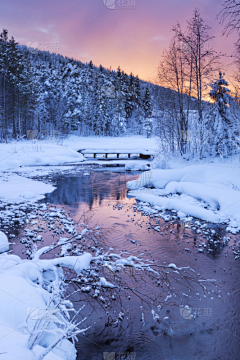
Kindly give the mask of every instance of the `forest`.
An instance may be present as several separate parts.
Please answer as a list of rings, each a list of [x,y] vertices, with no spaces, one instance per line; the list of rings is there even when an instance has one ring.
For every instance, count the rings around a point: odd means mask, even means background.
[[[184,32],[179,22],[172,27],[172,40],[160,58],[157,70],[158,76],[155,84],[141,80],[132,74],[128,75],[119,66],[117,70],[107,69],[102,66],[96,67],[92,61],[85,63],[58,54],[38,50],[18,44],[13,37],[8,38],[8,29],[3,29],[0,38],[0,140],[7,143],[10,139],[59,137],[74,133],[84,136],[119,136],[140,135],[159,137],[160,150],[164,153],[178,153],[182,155],[206,157],[219,155],[224,156],[234,155],[239,147],[239,92],[240,70],[240,51],[237,43],[233,60],[234,71],[231,77],[231,91],[224,77],[224,59],[226,55],[215,51],[212,44],[214,39],[210,34],[211,29],[202,18],[199,10],[195,9]]]

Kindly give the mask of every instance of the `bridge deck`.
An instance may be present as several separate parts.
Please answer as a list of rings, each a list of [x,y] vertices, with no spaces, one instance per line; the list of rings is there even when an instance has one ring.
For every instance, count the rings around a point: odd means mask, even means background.
[[[78,152],[84,155],[93,155],[94,158],[97,158],[97,155],[105,155],[105,159],[110,159],[111,154],[112,155],[116,155],[116,157],[111,157],[111,159],[120,158],[120,155],[127,155],[127,158],[131,158],[131,154],[134,158],[148,159],[152,157],[150,156],[154,156],[154,152],[153,151],[138,149],[127,149],[122,150],[118,149],[81,149],[83,150],[78,150]]]

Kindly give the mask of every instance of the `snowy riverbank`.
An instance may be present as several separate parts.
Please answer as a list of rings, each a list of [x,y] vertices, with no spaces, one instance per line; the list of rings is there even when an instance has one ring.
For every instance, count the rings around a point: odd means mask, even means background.
[[[105,149],[119,150],[120,152],[125,149],[131,150],[133,152],[137,150],[146,148],[152,152],[155,152],[157,146],[155,138],[148,139],[142,136],[120,137],[82,137],[71,135],[62,140],[58,139],[38,140],[23,140],[18,142],[13,140],[9,143],[0,143],[0,171],[16,171],[23,166],[60,165],[71,163],[78,163],[84,161],[84,156],[77,151],[88,148]]]
[[[0,272],[1,292],[0,329],[0,341],[1,355],[4,360],[13,360],[17,359],[32,360],[72,360],[76,359],[76,351],[73,344],[67,339],[68,329],[74,333],[74,328],[66,316],[71,310],[72,306],[70,302],[61,300],[61,293],[60,286],[63,275],[62,269],[57,265],[73,268],[77,260],[79,269],[88,269],[91,258],[91,254],[87,254],[77,257],[65,257],[64,259],[42,260],[21,260],[20,257],[13,255],[0,255],[1,274]]]
[[[129,194],[144,202],[149,203],[154,207],[158,209],[177,210],[180,218],[189,215],[207,221],[215,223],[227,223],[229,231],[233,233],[240,231],[240,171],[239,160],[235,158],[235,162],[227,161],[222,163],[218,162],[186,166],[185,164],[181,167],[169,169],[156,169],[142,173],[139,179],[127,183],[127,187],[131,190]]]

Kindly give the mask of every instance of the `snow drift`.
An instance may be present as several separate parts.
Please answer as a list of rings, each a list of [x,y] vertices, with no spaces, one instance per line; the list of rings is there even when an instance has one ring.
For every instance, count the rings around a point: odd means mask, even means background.
[[[125,170],[147,170],[149,169],[147,165],[146,164],[141,162],[142,161],[128,161],[125,165]]]
[[[9,250],[9,245],[7,236],[1,231],[0,232],[0,253],[1,253],[5,252]]]
[[[59,310],[47,314],[48,304],[52,294],[60,292],[59,288],[63,274],[61,266],[75,269],[78,273],[82,270],[88,268],[92,257],[90,254],[86,254],[74,257],[56,258],[52,260],[21,260],[21,258],[15,255],[2,254],[0,257],[0,281],[1,285],[0,298],[1,305],[0,312],[0,343],[1,355],[4,360],[16,360],[20,359],[29,360],[37,360],[52,344],[60,339],[58,346],[51,349],[44,359],[49,360],[75,360],[76,356],[76,351],[73,344],[65,338],[61,338],[63,331],[61,318],[58,319]],[[45,313],[47,316],[52,315],[47,319],[47,323],[45,329],[35,329],[34,327],[40,315]],[[31,338],[36,331],[40,332],[40,336],[32,348],[30,348]]]
[[[129,193],[134,196],[139,200],[151,203],[153,206],[157,206],[165,209],[181,211],[186,214],[208,221],[217,223],[220,222],[228,222],[236,231],[240,230],[240,168],[229,164],[205,164],[201,165],[193,165],[178,169],[169,169],[165,170],[159,169],[153,170],[147,173],[142,173],[139,179],[127,183],[128,189],[133,190]],[[144,187],[144,191],[140,190]]]
[[[15,204],[25,202],[23,203],[30,202],[34,202],[42,199],[46,196],[43,194],[49,193],[55,190],[54,186],[36,180],[28,179],[28,178],[11,173],[5,174],[0,174],[0,200],[9,203],[13,203]]]

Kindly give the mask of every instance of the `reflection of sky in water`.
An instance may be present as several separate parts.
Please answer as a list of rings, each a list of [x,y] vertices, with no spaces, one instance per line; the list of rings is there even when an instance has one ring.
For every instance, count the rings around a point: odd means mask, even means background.
[[[123,200],[126,196],[126,186],[125,188],[126,181],[137,178],[140,172],[131,175],[123,173],[105,172],[90,172],[88,176],[82,174],[77,177],[68,176],[63,178],[58,179],[56,184],[57,188],[53,193],[46,195],[45,202],[56,204],[74,205],[74,204],[79,202],[88,204],[90,209],[94,206],[101,205],[103,199],[108,198],[108,199]]]

